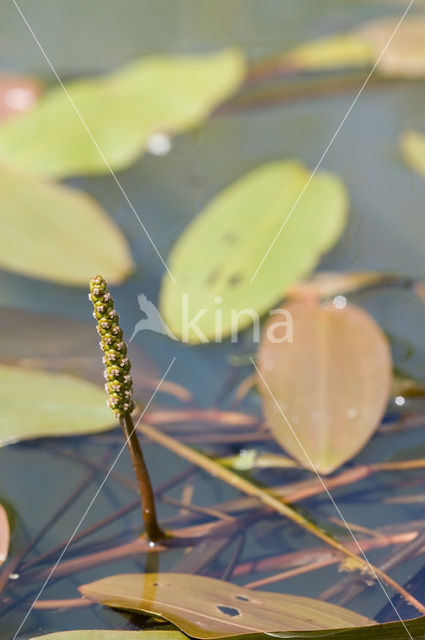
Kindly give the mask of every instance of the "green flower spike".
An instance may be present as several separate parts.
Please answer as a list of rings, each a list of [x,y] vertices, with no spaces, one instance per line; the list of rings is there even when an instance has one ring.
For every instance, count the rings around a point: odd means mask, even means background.
[[[156,514],[154,496],[148,472],[132,418],[131,413],[135,407],[132,398],[132,379],[130,373],[131,364],[127,355],[127,347],[123,339],[123,333],[119,323],[119,317],[104,279],[99,275],[91,278],[89,298],[93,305],[93,315],[97,321],[97,330],[101,339],[99,344],[104,352],[103,362],[105,366],[106,390],[109,397],[107,403],[120,423],[129,451],[135,473],[138,481],[141,500],[142,512],[146,531],[149,541],[154,542],[165,536],[158,524]]]
[[[120,418],[126,413],[131,413],[134,408],[134,404],[132,400],[132,379],[130,373],[131,364],[127,356],[127,347],[123,339],[123,333],[119,324],[119,317],[114,307],[113,300],[104,279],[99,275],[90,279],[90,292],[89,296],[94,308],[93,315],[97,321],[97,330],[101,339],[99,344],[104,353],[103,362],[106,366],[104,375],[106,380],[105,389],[109,395],[108,406],[113,410],[115,417]]]

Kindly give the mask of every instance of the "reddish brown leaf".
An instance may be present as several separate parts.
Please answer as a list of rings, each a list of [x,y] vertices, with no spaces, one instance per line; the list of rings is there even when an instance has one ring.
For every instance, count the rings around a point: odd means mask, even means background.
[[[285,307],[291,315],[293,326],[292,343],[290,332],[274,316],[265,327],[259,350],[259,384],[265,416],[276,439],[293,457],[309,468],[313,465],[321,473],[330,473],[358,453],[370,438],[380,423],[390,395],[392,368],[389,346],[382,331],[369,314],[357,307],[348,305],[341,309],[328,305],[324,306],[314,303],[293,302]]]

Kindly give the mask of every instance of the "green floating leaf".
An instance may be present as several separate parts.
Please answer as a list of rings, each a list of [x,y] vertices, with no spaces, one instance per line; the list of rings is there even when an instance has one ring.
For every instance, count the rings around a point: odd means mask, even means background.
[[[358,307],[348,305],[341,309],[310,302],[293,302],[285,305],[285,311],[291,322],[286,326],[271,317],[264,330],[259,350],[258,365],[261,375],[258,382],[266,418],[275,438],[295,459],[308,468],[313,464],[318,473],[328,474],[358,453],[371,437],[380,423],[390,397],[392,376],[391,354],[386,337],[370,315]]]
[[[84,173],[100,174],[109,172],[107,162],[114,169],[121,169],[129,165],[145,148],[150,136],[158,131],[172,134],[191,128],[207,117],[217,104],[232,94],[242,82],[245,72],[245,64],[241,53],[235,49],[228,49],[215,54],[192,56],[153,56],[137,60],[117,71],[100,77],[76,81],[66,86],[68,97],[61,87],[51,90],[33,111],[4,125],[0,132],[0,157],[23,168],[45,175],[59,177]],[[71,103],[69,95],[86,126],[82,122]]]
[[[115,426],[112,420],[110,411],[106,406],[104,389],[96,385],[67,375],[51,374],[35,370],[26,370],[19,367],[0,365],[0,405],[2,409],[0,417],[0,445],[31,438],[54,436],[76,435],[102,431]]]
[[[305,71],[317,71],[340,67],[362,67],[367,66],[373,63],[373,53],[369,44],[358,34],[354,32],[348,32],[323,38],[297,46],[286,53],[280,59],[282,66]]]
[[[376,65],[376,70],[383,75],[406,77],[422,77],[425,73],[425,16],[421,14],[405,18],[399,25],[400,17],[379,19],[365,23],[354,30],[322,38],[315,41],[304,43],[288,51],[279,57],[279,65],[284,68],[300,71],[320,71],[338,68],[355,68]]]
[[[172,282],[168,274],[163,279],[160,296],[160,306],[165,320],[174,334],[186,342],[203,342],[219,338],[232,334],[232,338],[238,331],[252,323],[254,313],[263,314],[284,295],[292,285],[313,270],[323,253],[335,243],[344,228],[348,203],[345,187],[336,175],[319,171],[305,187],[312,173],[297,161],[286,160],[265,165],[244,176],[215,197],[189,226],[176,243],[169,258],[169,265],[176,282]],[[188,325],[196,317],[196,328]],[[263,258],[263,263],[252,279]]]
[[[403,133],[400,139],[400,146],[403,158],[407,165],[423,177],[425,177],[425,135],[419,132],[412,130],[408,130]]]
[[[220,580],[196,575],[164,573],[160,574],[127,574],[108,577],[80,587],[82,594],[91,600],[110,606],[159,615],[173,623],[190,636],[203,639],[222,638],[250,632],[263,632],[281,630],[300,630],[331,629],[340,626],[347,627],[373,625],[373,621],[342,607],[305,597],[266,592],[257,592]]]
[[[187,640],[185,635],[177,631],[168,630],[160,631],[153,630],[141,631],[90,630],[73,630],[48,634],[31,638],[28,640]]]
[[[104,210],[88,195],[73,189],[43,181],[34,176],[0,165],[0,267],[18,273],[69,285],[87,285],[88,279],[95,273],[102,272],[110,283],[117,284],[124,280],[133,269],[133,265],[127,244],[120,230],[109,218]]]

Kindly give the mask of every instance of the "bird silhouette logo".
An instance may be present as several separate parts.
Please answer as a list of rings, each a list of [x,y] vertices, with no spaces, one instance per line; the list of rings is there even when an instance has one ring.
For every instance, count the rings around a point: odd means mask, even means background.
[[[140,310],[147,316],[135,324],[134,330],[129,342],[131,342],[138,332],[145,330],[148,330],[165,335],[174,340],[178,340],[176,337],[171,331],[164,321],[158,309],[144,294],[138,294],[138,302]]]

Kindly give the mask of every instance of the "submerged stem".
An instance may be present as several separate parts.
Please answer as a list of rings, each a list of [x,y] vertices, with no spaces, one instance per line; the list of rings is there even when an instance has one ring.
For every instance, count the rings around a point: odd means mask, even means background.
[[[120,419],[120,423],[130,455],[134,471],[138,482],[141,501],[142,514],[146,532],[148,539],[154,543],[165,536],[158,523],[157,519],[154,495],[149,475],[133,421],[130,414],[126,413]]]

